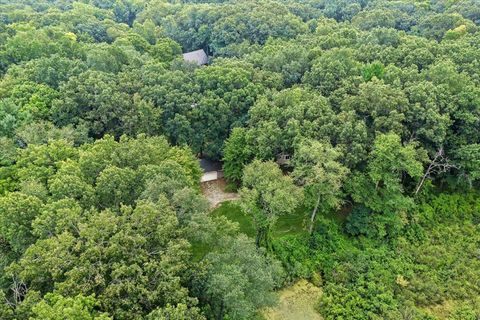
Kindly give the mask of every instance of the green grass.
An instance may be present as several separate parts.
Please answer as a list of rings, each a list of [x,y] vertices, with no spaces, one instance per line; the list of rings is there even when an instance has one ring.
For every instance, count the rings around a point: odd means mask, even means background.
[[[308,225],[310,217],[310,211],[303,207],[301,207],[291,214],[280,216],[276,223],[272,234],[274,238],[280,238],[289,235],[300,235],[308,232]],[[238,223],[239,228],[239,232],[243,233],[250,237],[255,238],[256,232],[251,217],[244,213],[238,204],[238,202],[232,201],[227,201],[222,203],[215,209],[211,212],[211,216],[218,217],[222,216],[233,222]],[[192,243],[193,260],[198,261],[208,253],[211,249],[207,245],[200,243]],[[340,223],[344,220],[344,216],[334,212],[332,214],[327,216],[328,217]]]
[[[273,233],[273,237],[281,237],[286,235],[290,235],[301,234],[307,232],[308,228],[308,222],[309,216],[307,211],[302,207],[301,207],[291,214],[280,216],[277,221],[274,228]]]
[[[245,234],[250,237],[255,237],[255,230],[250,217],[245,214],[241,209],[239,205],[234,202],[227,201],[222,203],[221,205],[211,212],[211,216],[217,217],[224,216],[230,221],[238,223],[239,227],[239,231]],[[207,244],[199,242],[193,242],[191,247],[192,257],[194,261],[200,261],[206,254],[213,249]]]
[[[295,320],[299,319],[318,320],[322,320],[322,318],[316,309],[317,305],[322,293],[321,289],[308,282],[305,280],[301,280],[289,287],[282,289],[278,294],[279,302],[276,306],[262,310],[263,315],[265,320]]]
[[[306,226],[306,222],[308,219],[308,215],[304,208],[299,208],[293,213],[288,215],[280,216],[275,225],[275,228],[273,232],[273,237],[281,237],[286,235],[297,234],[307,232]],[[223,216],[230,220],[239,224],[239,231],[251,237],[255,237],[255,230],[250,216],[245,214],[237,203],[228,201],[223,203],[211,213],[215,216]]]
[[[233,222],[237,222],[239,225],[239,231],[251,237],[255,237],[255,230],[250,217],[244,213],[240,207],[237,203],[230,201],[226,201],[228,202],[224,202],[211,213],[214,216],[223,216]]]

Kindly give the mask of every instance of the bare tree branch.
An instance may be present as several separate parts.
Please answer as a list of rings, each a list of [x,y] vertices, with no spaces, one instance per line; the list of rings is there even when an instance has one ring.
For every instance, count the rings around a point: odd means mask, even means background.
[[[424,184],[425,180],[435,174],[445,173],[454,168],[459,168],[455,164],[451,163],[449,159],[445,155],[443,147],[440,147],[431,161],[428,167],[417,186],[414,195],[416,196],[419,192]]]

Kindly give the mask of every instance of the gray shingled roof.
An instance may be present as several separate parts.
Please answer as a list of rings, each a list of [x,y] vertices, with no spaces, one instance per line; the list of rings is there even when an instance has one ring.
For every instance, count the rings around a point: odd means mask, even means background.
[[[183,57],[184,61],[189,62],[197,63],[199,65],[204,65],[208,63],[208,57],[204,50],[202,49],[194,51],[191,52],[185,53],[184,52]]]

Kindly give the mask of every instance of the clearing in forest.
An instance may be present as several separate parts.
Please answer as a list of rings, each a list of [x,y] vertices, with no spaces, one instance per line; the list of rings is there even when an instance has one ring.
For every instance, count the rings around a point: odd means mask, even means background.
[[[321,320],[323,319],[315,309],[316,306],[322,293],[321,288],[320,288],[305,280],[300,280],[295,284],[280,291],[278,304],[273,308],[266,309],[261,313],[266,320]]]
[[[237,200],[240,196],[236,193],[232,192],[226,192],[225,190],[227,185],[225,180],[223,178],[215,180],[202,183],[202,192],[209,202],[212,208],[216,208],[220,203],[227,201]]]

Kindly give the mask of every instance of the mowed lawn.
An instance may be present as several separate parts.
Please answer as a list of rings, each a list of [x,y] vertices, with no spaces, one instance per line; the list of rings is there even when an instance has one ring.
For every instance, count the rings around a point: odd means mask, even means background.
[[[213,217],[218,217],[222,216],[233,222],[238,223],[239,232],[243,233],[250,237],[255,238],[256,233],[250,216],[244,213],[236,201],[227,201],[222,203],[210,213]],[[289,215],[280,216],[276,223],[273,233],[273,237],[278,238],[286,235],[306,233],[307,232],[308,212],[303,208],[299,208],[293,213]],[[198,261],[211,249],[205,244],[193,242],[191,250],[194,260]]]
[[[291,214],[280,216],[277,221],[272,232],[273,237],[277,239],[287,235],[307,234],[310,220],[310,211],[303,207],[299,207],[296,211]],[[252,222],[252,218],[242,210],[237,201],[226,201],[222,203],[210,213],[214,217],[218,217],[222,216],[233,222],[238,223],[239,232],[243,233],[252,238],[255,238],[256,231]],[[332,212],[324,216],[335,221],[340,224],[344,223],[344,221],[350,210],[351,209],[347,207],[338,212]],[[198,243],[192,243],[192,251],[194,259],[201,259],[209,250],[208,246]]]
[[[280,216],[275,225],[273,232],[273,237],[281,237],[285,235],[296,234],[307,232],[308,214],[304,208],[299,208],[292,214]],[[224,202],[211,213],[214,216],[223,216],[233,222],[237,222],[239,225],[239,231],[251,237],[255,237],[255,230],[250,216],[244,213],[236,201],[228,201]]]

